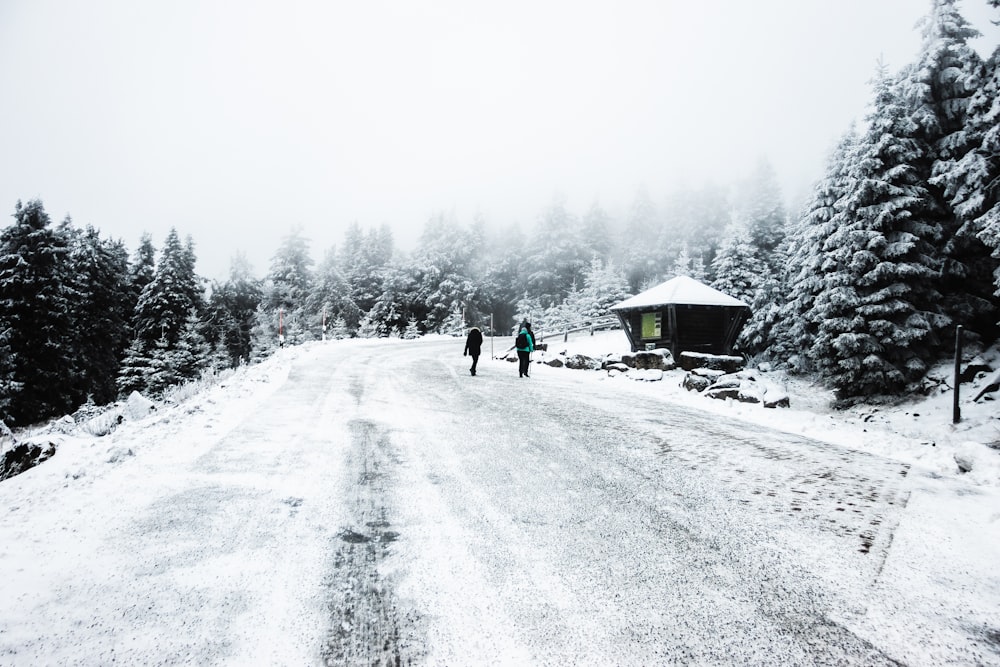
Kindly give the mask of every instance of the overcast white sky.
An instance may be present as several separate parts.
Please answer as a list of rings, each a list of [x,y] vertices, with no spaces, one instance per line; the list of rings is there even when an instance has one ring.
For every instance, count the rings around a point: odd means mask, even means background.
[[[468,222],[478,211],[491,225],[530,224],[559,192],[579,215],[596,199],[613,212],[625,209],[643,186],[658,204],[677,184],[733,183],[762,156],[772,161],[789,199],[800,197],[820,174],[826,152],[853,119],[862,119],[869,96],[868,82],[881,53],[893,72],[913,59],[920,41],[914,24],[929,9],[929,0],[623,0],[608,2],[538,0],[397,2],[175,0],[157,3],[126,0],[2,0],[0,9],[0,224],[6,224],[17,200],[40,197],[56,222],[69,213],[78,225],[91,224],[134,248],[142,231],[151,232],[158,249],[171,225],[195,238],[201,274],[224,278],[235,250],[245,251],[258,274],[264,274],[275,247],[294,225],[302,225],[318,260],[327,247],[341,242],[346,224],[392,225],[399,246],[409,248],[430,216],[443,209]],[[962,13],[987,36],[974,44],[984,56],[1000,41],[1000,31],[988,22],[999,14],[982,0],[963,0]]]

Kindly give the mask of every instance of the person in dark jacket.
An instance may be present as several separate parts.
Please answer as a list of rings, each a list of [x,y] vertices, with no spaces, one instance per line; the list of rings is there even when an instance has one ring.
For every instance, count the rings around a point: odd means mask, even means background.
[[[529,377],[530,354],[534,349],[534,343],[529,324],[523,323],[518,334],[515,339],[515,347],[517,351],[519,362],[519,377]]]
[[[463,356],[472,356],[472,365],[470,369],[471,376],[475,376],[479,357],[481,352],[481,348],[483,341],[483,337],[481,332],[477,327],[472,327],[468,335]]]

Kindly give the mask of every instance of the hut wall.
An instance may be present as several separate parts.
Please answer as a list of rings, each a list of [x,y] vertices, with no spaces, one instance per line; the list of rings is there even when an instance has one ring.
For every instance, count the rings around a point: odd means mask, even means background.
[[[718,354],[726,353],[725,339],[728,319],[726,311],[719,307],[694,305],[676,305],[677,331],[677,343],[678,353],[685,351]]]

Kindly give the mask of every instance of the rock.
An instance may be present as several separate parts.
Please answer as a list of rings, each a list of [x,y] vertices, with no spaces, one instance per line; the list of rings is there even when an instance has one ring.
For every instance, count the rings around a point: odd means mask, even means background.
[[[117,463],[129,457],[135,456],[132,448],[120,447],[113,447],[108,450],[108,456],[107,463]]]
[[[17,444],[17,440],[10,428],[0,419],[0,453],[6,452],[12,448]]]
[[[651,382],[663,380],[663,371],[659,369],[633,369],[628,372],[627,377],[633,380]]]
[[[682,369],[689,371],[699,367],[725,371],[727,373],[733,373],[743,369],[745,365],[745,361],[742,357],[726,355],[716,355],[692,352],[681,352],[679,361]]]
[[[984,360],[980,356],[976,356],[969,362],[961,373],[959,377],[960,382],[965,383],[970,382],[977,378],[979,373],[987,374],[993,371],[992,367]]]
[[[628,366],[622,363],[618,362],[619,363],[604,364],[604,369],[610,372],[612,371],[616,371],[620,373],[624,373],[630,370]]]
[[[954,459],[959,471],[964,474],[971,472],[975,469],[986,451],[986,446],[976,442],[964,442],[958,444],[953,454]]]
[[[790,400],[784,388],[769,380],[764,380],[754,371],[741,371],[739,372],[720,375],[704,392],[706,396],[719,399],[732,399],[747,403],[762,404],[767,408],[790,407]]]
[[[56,445],[52,442],[37,443],[33,442],[22,442],[7,450],[0,459],[0,480],[4,480],[24,472],[52,457],[56,452]]]
[[[66,415],[53,422],[49,426],[49,430],[56,433],[69,434],[73,432],[76,427],[76,423],[73,417],[69,415]]]
[[[763,402],[764,389],[758,385],[755,381],[749,380],[741,383],[736,399],[741,402],[757,404]]]
[[[676,367],[674,360],[670,351],[664,348],[656,348],[658,349],[625,354],[621,355],[620,362],[631,368],[642,369],[651,368],[662,370],[670,370]]]
[[[712,384],[712,380],[706,377],[689,372],[685,376],[682,382],[682,386],[687,390],[701,392],[707,389]]]
[[[564,362],[566,367],[572,369],[597,370],[601,368],[602,364],[599,360],[593,358],[582,354],[576,354],[567,356]]]
[[[985,395],[1000,390],[1000,371],[997,371],[994,375],[987,380],[980,391],[977,394],[973,400],[978,401]]]
[[[111,411],[97,416],[84,423],[81,427],[83,431],[97,437],[105,436],[117,428],[124,420],[124,416],[119,411]]]
[[[135,420],[141,419],[147,416],[156,410],[156,404],[143,396],[136,391],[133,391],[128,398],[122,412],[127,418]]]
[[[605,355],[604,360],[603,360],[605,367],[615,364],[622,364],[622,355],[615,353],[609,353]]]
[[[542,362],[552,367],[557,367],[555,368],[563,367],[564,365],[563,361],[557,357]]]
[[[739,387],[725,387],[719,388],[715,387],[711,387],[703,392],[705,395],[711,398],[718,399],[736,399],[739,395]]]
[[[726,374],[724,371],[705,368],[696,368],[688,372],[706,378],[714,382],[716,381],[722,376]]]
[[[763,403],[765,408],[790,408],[790,399],[786,394],[779,392],[772,393],[771,391],[765,393]]]
[[[713,388],[738,388],[743,382],[746,379],[744,375],[736,373],[731,373],[727,374],[723,374],[716,377],[712,385]]]

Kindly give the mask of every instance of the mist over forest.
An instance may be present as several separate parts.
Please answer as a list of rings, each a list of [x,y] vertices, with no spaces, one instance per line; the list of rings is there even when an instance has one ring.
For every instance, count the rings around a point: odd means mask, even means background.
[[[959,324],[976,343],[993,344],[1000,318],[1000,47],[985,59],[967,44],[977,34],[950,0],[936,0],[925,22],[918,57],[894,73],[881,66],[872,79],[870,104],[862,124],[847,128],[829,156],[824,174],[801,209],[787,211],[772,167],[764,160],[745,183],[679,191],[662,203],[640,190],[624,215],[612,216],[598,204],[574,212],[557,196],[530,224],[488,227],[482,219],[461,220],[443,212],[428,219],[414,249],[399,249],[389,226],[350,226],[337,246],[314,249],[301,228],[293,227],[260,273],[237,253],[226,280],[206,280],[197,273],[197,239],[172,232],[158,244],[147,234],[133,250],[89,225],[79,229],[69,217],[54,224],[40,198],[16,203],[12,224],[0,230],[0,420],[18,426],[71,412],[86,403],[104,404],[135,391],[153,394],[206,372],[266,358],[279,346],[323,339],[460,334],[475,325],[505,337],[517,322],[530,317],[536,332],[550,332],[608,316],[611,305],[674,276],[688,275],[749,304],[753,314],[738,339],[739,354],[797,373],[812,374],[847,399],[916,393],[929,367],[949,354]]]

